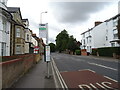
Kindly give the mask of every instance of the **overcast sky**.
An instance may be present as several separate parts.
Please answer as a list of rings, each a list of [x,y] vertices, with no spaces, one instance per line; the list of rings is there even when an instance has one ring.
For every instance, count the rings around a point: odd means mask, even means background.
[[[94,26],[94,22],[97,21],[104,21],[118,14],[118,1],[120,0],[106,0],[108,2],[104,2],[105,0],[84,0],[84,2],[81,1],[83,0],[66,0],[66,3],[65,0],[56,0],[58,1],[53,0],[51,0],[56,2],[50,2],[50,0],[12,0],[8,0],[8,2],[7,6],[12,7],[20,7],[22,18],[28,18],[30,23],[29,29],[30,28],[35,33],[39,36],[40,13],[46,11],[49,13],[43,13],[42,16],[42,22],[44,23],[48,23],[49,27],[49,42],[55,42],[56,36],[59,33],[64,29],[66,29],[70,35],[72,35],[79,41],[81,41],[81,36],[80,34],[85,31],[89,29],[87,28],[91,28]],[[60,2],[63,1],[65,2]]]

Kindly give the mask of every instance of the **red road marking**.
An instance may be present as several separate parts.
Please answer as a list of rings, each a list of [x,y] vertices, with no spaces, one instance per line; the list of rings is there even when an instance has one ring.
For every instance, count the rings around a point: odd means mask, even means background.
[[[84,70],[82,71],[65,72],[61,72],[61,74],[64,80],[68,87],[69,88],[81,88],[83,90],[91,90],[91,89],[88,88],[92,88],[92,90],[98,90],[102,89],[104,90],[104,88],[107,89],[112,90],[110,89],[114,90],[112,89],[116,89],[120,88],[117,86],[120,86],[120,83],[116,82],[105,77],[99,74],[93,72],[89,70]]]

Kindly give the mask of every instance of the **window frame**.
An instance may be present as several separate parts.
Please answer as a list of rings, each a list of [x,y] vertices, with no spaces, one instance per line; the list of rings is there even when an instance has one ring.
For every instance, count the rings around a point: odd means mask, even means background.
[[[20,37],[21,36],[20,33],[20,28],[16,28],[16,37]]]
[[[15,49],[16,53],[16,54],[20,54],[21,52],[21,45],[17,45],[16,46],[16,51]],[[19,46],[19,48],[17,47]]]

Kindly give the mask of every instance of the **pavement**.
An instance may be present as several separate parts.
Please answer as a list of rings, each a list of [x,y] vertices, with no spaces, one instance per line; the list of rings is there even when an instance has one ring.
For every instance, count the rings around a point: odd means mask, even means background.
[[[49,64],[49,71],[50,69],[49,75],[52,77],[48,78],[50,79],[46,78],[47,74],[47,63],[42,60],[40,61],[34,66],[22,77],[11,87],[14,88],[55,88],[55,85],[52,72],[51,63],[50,65],[51,61]]]

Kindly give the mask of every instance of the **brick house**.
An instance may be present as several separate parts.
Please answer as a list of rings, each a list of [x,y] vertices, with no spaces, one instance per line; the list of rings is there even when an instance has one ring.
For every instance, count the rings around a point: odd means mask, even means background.
[[[11,55],[20,54],[24,54],[25,52],[24,48],[25,46],[25,30],[24,32],[25,27],[23,23],[22,18],[21,12],[19,7],[8,7],[8,11],[12,14],[13,19],[13,23],[11,25],[10,40],[10,53]]]

